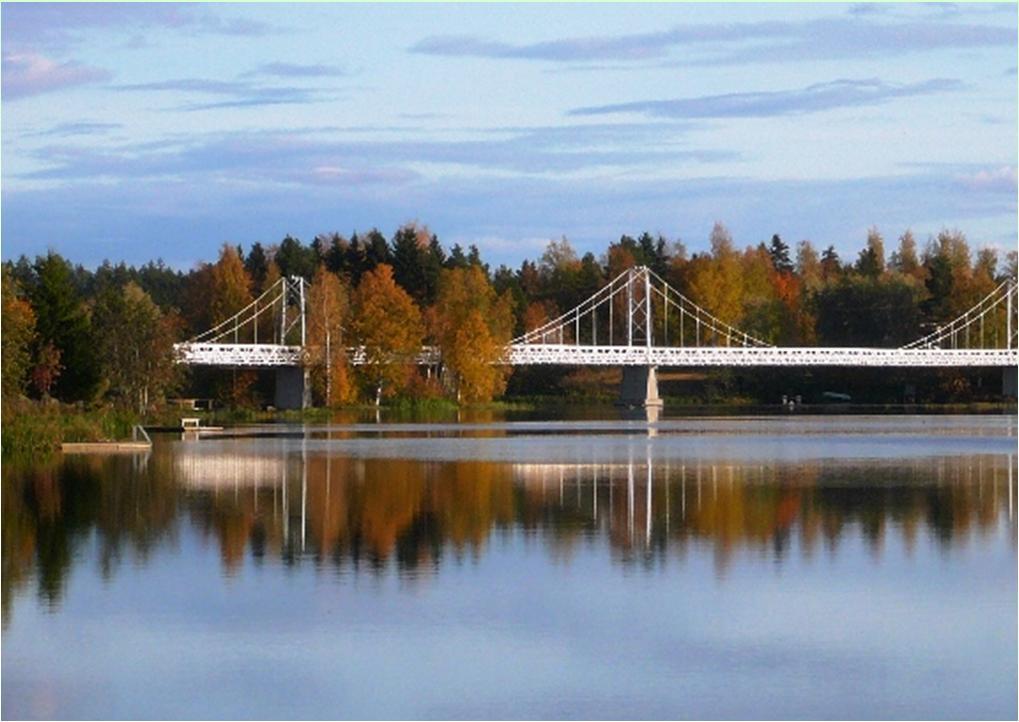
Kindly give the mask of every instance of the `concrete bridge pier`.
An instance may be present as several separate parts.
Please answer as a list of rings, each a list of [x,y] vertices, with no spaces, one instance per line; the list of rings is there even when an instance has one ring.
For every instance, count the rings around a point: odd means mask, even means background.
[[[1002,370],[1003,377],[1002,390],[1004,399],[1017,399],[1017,385],[1019,385],[1019,370],[1015,367],[1005,366]]]
[[[624,366],[618,404],[621,406],[646,408],[655,407],[660,407],[664,404],[659,396],[656,370],[656,366]]]
[[[310,386],[307,368],[292,366],[283,366],[277,368],[275,372],[275,408],[280,409],[305,409],[311,405]]]

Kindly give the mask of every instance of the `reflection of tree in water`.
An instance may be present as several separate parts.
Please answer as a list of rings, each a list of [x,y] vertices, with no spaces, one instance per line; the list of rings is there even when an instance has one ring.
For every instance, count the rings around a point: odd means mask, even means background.
[[[540,537],[553,556],[568,561],[579,544],[595,538],[607,541],[620,563],[651,565],[709,544],[720,570],[742,549],[758,552],[780,561],[795,549],[805,556],[836,549],[842,540],[859,534],[878,558],[891,532],[911,550],[923,534],[946,548],[973,536],[991,534],[1012,510],[1015,490],[1007,486],[1010,460],[999,456],[949,457],[921,462],[756,464],[728,462],[654,465],[649,478],[647,464],[520,464],[363,459],[285,452],[264,457],[202,456],[183,474],[178,451],[158,450],[140,470],[129,458],[70,458],[57,466],[18,470],[6,465],[3,477],[3,614],[7,621],[12,595],[33,580],[46,603],[58,604],[74,561],[94,537],[102,574],[109,577],[127,554],[143,562],[156,547],[176,539],[178,515],[182,510],[200,535],[219,547],[224,567],[233,574],[249,553],[255,565],[280,559],[284,564],[310,563],[378,572],[394,565],[404,571],[428,572],[445,562],[480,556],[494,531],[513,528]],[[230,460],[242,458],[245,465],[230,468]]]
[[[293,563],[306,556],[317,561],[381,569],[393,558],[405,569],[436,562],[446,550],[454,555],[479,554],[493,526],[513,522],[513,487],[508,467],[480,462],[453,464],[425,464],[409,461],[358,460],[312,456],[306,463],[306,479],[300,462],[291,464],[293,478],[284,485],[245,488],[236,494],[223,489],[194,495],[188,506],[198,528],[219,538],[225,565],[232,569],[242,560],[245,547],[250,540],[254,557],[261,559],[270,551]]]
[[[132,459],[120,457],[71,457],[60,463],[31,467],[4,464],[3,474],[3,620],[7,622],[13,593],[34,579],[40,599],[53,607],[61,599],[73,562],[80,558],[82,549],[94,536],[101,575],[109,579],[127,552],[144,564],[151,552],[173,535],[179,491],[170,477],[158,471],[166,466],[153,459],[145,471],[134,468]]]
[[[552,554],[568,560],[578,542],[593,536],[607,538],[622,563],[650,563],[691,543],[710,543],[720,568],[740,549],[757,549],[781,561],[794,546],[810,556],[821,546],[833,551],[847,534],[858,533],[878,556],[890,528],[895,528],[909,549],[922,529],[944,546],[977,531],[990,534],[1009,500],[1005,485],[1008,461],[997,457],[954,457],[915,464],[882,462],[821,464],[750,465],[741,463],[697,463],[653,466],[649,485],[647,464],[507,464],[471,461],[450,463],[332,457],[290,453],[287,484],[225,493],[224,488],[201,492],[189,505],[193,515],[220,540],[225,565],[235,568],[249,544],[256,560],[272,553],[291,564],[306,559],[380,571],[393,562],[404,571],[438,565],[445,556],[479,555],[493,530],[511,526],[540,533]]]

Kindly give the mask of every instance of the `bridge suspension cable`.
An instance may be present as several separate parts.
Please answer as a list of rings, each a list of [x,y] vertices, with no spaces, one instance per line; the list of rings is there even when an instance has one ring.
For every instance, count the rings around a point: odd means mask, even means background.
[[[185,342],[191,344],[239,343],[242,339],[246,342],[259,344],[259,320],[266,318],[279,318],[279,327],[271,325],[271,338],[263,339],[263,343],[285,345],[287,336],[299,326],[301,330],[300,346],[305,345],[306,332],[304,306],[307,282],[301,277],[280,278],[249,304],[230,317]],[[299,306],[299,312],[288,316],[287,310],[290,305]]]
[[[932,332],[901,347],[903,349],[925,349],[1016,348],[1019,330],[1016,316],[1019,305],[1017,301],[1017,284],[1015,278],[1007,278],[976,304],[958,317],[947,323],[939,326]]]
[[[869,366],[903,367],[1016,366],[1019,329],[1015,278],[1007,279],[970,309],[951,322],[901,348],[776,347],[729,324],[694,303],[645,266],[628,269],[568,311],[510,341],[498,363],[513,365],[552,364],[586,366],[685,366],[708,367],[760,366]],[[306,282],[298,277],[280,279],[242,310],[188,341],[173,346],[178,363],[232,367],[298,367],[308,363],[306,328]],[[409,362],[432,366],[442,361],[438,349],[426,346]],[[348,348],[347,359],[355,366],[366,362],[365,348]],[[269,316],[271,331],[261,330],[259,320]]]
[[[623,271],[607,284],[572,309],[512,340],[510,345],[527,344],[563,344],[602,346],[705,346],[716,345],[750,347],[768,347],[767,343],[721,320],[696,304],[647,267],[641,266]]]

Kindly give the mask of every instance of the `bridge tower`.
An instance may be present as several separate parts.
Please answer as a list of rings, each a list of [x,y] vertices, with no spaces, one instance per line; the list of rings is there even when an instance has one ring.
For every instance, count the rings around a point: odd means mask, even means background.
[[[280,304],[280,335],[281,343],[287,343],[288,332],[295,337],[299,328],[299,340],[302,353],[307,344],[307,334],[306,281],[302,278],[293,276],[286,280]],[[275,370],[274,406],[278,409],[290,410],[310,408],[311,404],[311,391],[309,369],[305,364],[297,365],[277,366]]]
[[[651,350],[654,340],[654,330],[651,277],[649,269],[643,266],[629,270],[626,277],[627,337],[627,346]],[[649,352],[647,365],[623,366],[622,378],[617,405],[629,407],[660,407],[663,403],[658,393],[657,366],[651,363]]]
[[[274,405],[280,409],[301,409],[310,406],[310,387],[306,362],[307,323],[306,318],[306,280],[293,276],[280,279],[247,306],[212,328],[174,347],[177,362],[191,365],[212,366],[231,369],[273,368],[275,375]]]

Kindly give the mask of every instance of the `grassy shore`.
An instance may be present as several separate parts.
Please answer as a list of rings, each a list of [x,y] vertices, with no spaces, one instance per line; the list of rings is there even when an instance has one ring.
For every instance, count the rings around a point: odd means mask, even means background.
[[[133,426],[140,422],[140,417],[132,412],[108,406],[89,408],[52,402],[35,402],[22,399],[10,400],[4,399],[3,420],[0,441],[3,457],[20,456],[26,457],[47,456],[58,452],[62,442],[86,442],[123,440],[131,437]]]
[[[232,425],[249,423],[317,423],[334,422],[349,423],[370,418],[377,409],[371,404],[352,405],[336,408],[312,408],[301,410],[264,410],[249,408],[219,409],[212,411],[191,411],[168,405],[142,416],[134,412],[110,406],[89,407],[23,399],[3,400],[2,451],[3,457],[43,457],[58,453],[62,442],[120,441],[130,438],[135,424],[154,427],[177,427],[182,417],[192,416],[200,418],[203,425]],[[394,399],[380,408],[388,420],[451,421],[462,410],[500,412],[538,407],[528,402],[496,402],[458,406],[452,399]]]

